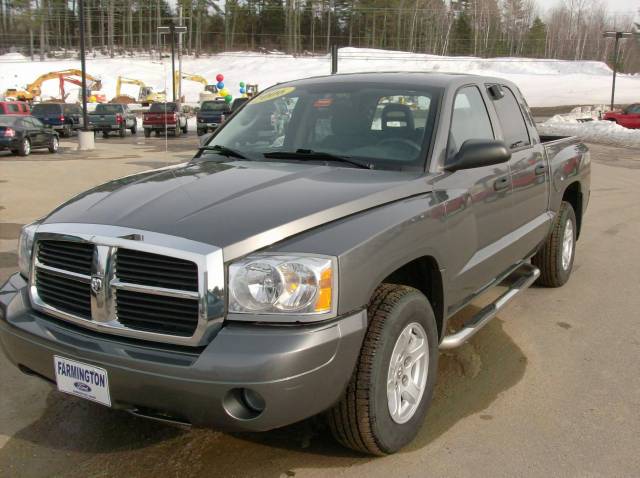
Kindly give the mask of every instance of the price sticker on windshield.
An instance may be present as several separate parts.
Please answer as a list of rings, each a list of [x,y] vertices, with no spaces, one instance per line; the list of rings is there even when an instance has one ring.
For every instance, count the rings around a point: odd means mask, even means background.
[[[254,98],[251,102],[251,104],[264,103],[264,102],[271,101],[295,91],[295,87],[281,87],[283,88],[278,88],[261,94]]]

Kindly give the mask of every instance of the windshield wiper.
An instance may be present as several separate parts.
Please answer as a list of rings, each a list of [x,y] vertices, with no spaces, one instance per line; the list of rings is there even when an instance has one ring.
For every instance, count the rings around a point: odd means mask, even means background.
[[[308,149],[299,149],[294,152],[292,151],[263,152],[264,158],[273,159],[309,160],[322,160],[340,162],[364,169],[374,169],[374,164],[358,160],[348,156],[336,155],[331,153],[315,151]]]
[[[210,146],[206,145],[198,148],[198,153],[205,151],[212,151],[223,156],[236,158],[241,159],[250,160],[248,158],[238,151],[227,147],[222,145],[218,145]]]

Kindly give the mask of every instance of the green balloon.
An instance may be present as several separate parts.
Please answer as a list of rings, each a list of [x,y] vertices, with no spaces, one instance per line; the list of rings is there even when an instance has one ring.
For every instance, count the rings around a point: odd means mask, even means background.
[[[240,87],[245,87],[245,83],[242,81],[239,83]]]
[[[230,103],[231,102],[233,98],[232,95],[228,94],[230,95],[225,96],[224,99],[226,103]]]

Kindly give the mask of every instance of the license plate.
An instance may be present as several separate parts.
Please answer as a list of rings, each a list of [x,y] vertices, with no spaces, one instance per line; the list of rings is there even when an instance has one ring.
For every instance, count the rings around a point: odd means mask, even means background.
[[[57,387],[59,391],[90,400],[107,406],[111,406],[107,371],[105,369],[82,363],[58,356],[54,356],[54,368],[56,377]]]

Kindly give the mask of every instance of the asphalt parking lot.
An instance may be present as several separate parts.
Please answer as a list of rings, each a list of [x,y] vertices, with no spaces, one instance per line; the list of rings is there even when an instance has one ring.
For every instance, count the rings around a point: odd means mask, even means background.
[[[332,476],[499,477],[503,476],[640,477],[640,372],[640,266],[640,150],[591,145],[593,163],[591,200],[578,244],[573,277],[565,287],[557,289],[532,288],[516,299],[467,345],[442,355],[435,400],[416,442],[399,454],[383,458],[362,457],[338,447],[317,419],[263,434],[228,434],[207,430],[186,430],[140,419],[59,393],[38,379],[21,374],[0,355],[0,476],[68,476],[72,477],[143,476],[236,476],[283,477]],[[74,150],[75,138],[63,140],[61,153],[35,152],[26,159],[0,152],[0,280],[6,279],[17,268],[17,237],[21,225],[38,218],[69,197],[109,179],[190,159],[198,144],[197,135],[191,133],[180,138],[97,138],[97,150],[86,154]]]

